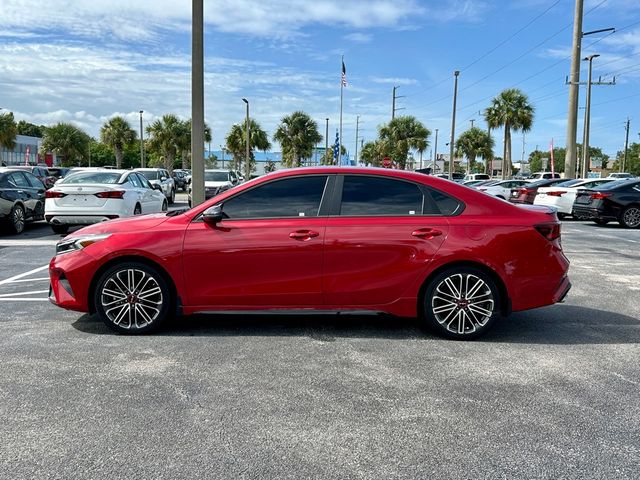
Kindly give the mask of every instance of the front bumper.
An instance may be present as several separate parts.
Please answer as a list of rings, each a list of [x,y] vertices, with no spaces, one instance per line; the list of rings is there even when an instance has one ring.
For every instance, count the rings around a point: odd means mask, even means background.
[[[90,308],[89,301],[89,294],[91,286],[91,280],[97,268],[95,259],[80,250],[54,257],[49,264],[50,287],[49,300],[52,303],[62,308],[83,312],[89,312]]]

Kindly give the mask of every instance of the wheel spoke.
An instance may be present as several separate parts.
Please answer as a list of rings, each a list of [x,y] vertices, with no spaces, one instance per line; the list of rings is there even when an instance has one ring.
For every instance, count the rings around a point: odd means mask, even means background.
[[[492,315],[492,311],[491,311],[476,304],[471,304],[467,307],[475,313],[477,313],[485,317],[489,317]]]
[[[450,290],[454,295],[456,299],[460,299],[461,297],[460,289],[456,287],[451,279],[451,277],[447,277],[449,278],[445,279],[445,283],[449,288]]]
[[[138,296],[139,299],[148,299],[148,298],[161,293],[161,290],[159,286],[156,286],[151,289],[140,293]]]
[[[433,307],[433,312],[437,314],[447,312],[451,311],[450,310],[458,308],[457,304],[451,303],[447,303],[447,304],[436,306],[438,307]]]

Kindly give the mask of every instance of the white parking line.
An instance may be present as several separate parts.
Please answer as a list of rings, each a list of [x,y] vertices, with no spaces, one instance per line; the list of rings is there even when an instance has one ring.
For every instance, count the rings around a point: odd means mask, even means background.
[[[16,293],[4,294],[0,294],[0,298],[5,298],[17,296],[22,296],[31,295],[35,294],[48,293],[48,290],[40,290],[38,291],[20,292]]]
[[[0,285],[1,285],[14,282],[14,281],[32,274],[35,273],[48,269],[50,267],[47,265],[40,267],[18,275],[16,275],[7,279],[0,281]]]
[[[0,247],[5,247],[28,246],[55,246],[60,240],[54,240],[24,239],[18,240],[8,239],[0,240]]]
[[[25,279],[15,280],[9,283],[33,282],[38,281],[48,281],[51,279],[48,277],[41,277],[39,278],[31,278]]]
[[[48,298],[0,298],[0,302],[3,301],[48,301]]]

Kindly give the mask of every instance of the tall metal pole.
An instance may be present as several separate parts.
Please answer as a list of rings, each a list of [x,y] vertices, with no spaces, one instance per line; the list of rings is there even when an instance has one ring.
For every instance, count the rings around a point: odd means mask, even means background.
[[[226,150],[224,146],[222,145],[221,144],[222,159],[222,168],[224,168],[225,156],[225,152]]]
[[[339,127],[338,150],[338,156],[337,163],[340,167],[342,163],[342,141],[343,141],[342,137],[343,131],[342,133],[343,119],[343,91],[345,83],[344,72],[341,78],[340,87],[341,85],[340,92],[340,108]],[[342,65],[344,68],[344,56],[342,56]]]
[[[391,120],[394,120],[395,116],[395,112],[396,108],[395,107],[396,95],[396,91],[397,87],[395,85],[392,90],[392,103]]]
[[[204,32],[203,21],[204,17],[203,10],[203,0],[192,0],[192,100],[192,123],[191,142],[192,164],[192,207],[205,201],[204,186],[204,47],[203,36]]]
[[[454,71],[454,89],[453,104],[452,121],[450,141],[450,148],[449,171],[449,179],[452,180],[453,178],[454,153],[455,131],[456,106],[457,100],[457,90],[459,71]]]
[[[623,163],[622,161],[620,172],[624,172],[627,160],[628,147],[628,143],[630,126],[630,122],[629,118],[627,118],[626,127],[626,135],[624,151]]]
[[[141,168],[145,168],[144,148],[144,144],[143,123],[143,110],[139,110],[140,120],[140,162]]]
[[[435,173],[437,165],[438,156],[437,152],[438,144],[438,135],[439,129],[436,128],[435,131],[434,151],[434,161],[433,172]]]
[[[325,141],[325,159],[329,158],[328,157],[328,145],[329,139],[328,141],[329,129],[329,118],[326,118]]]
[[[575,178],[577,159],[576,139],[577,129],[578,104],[581,48],[582,30],[583,8],[584,0],[576,0],[574,16],[573,43],[571,69],[569,79],[569,93],[566,144],[565,178]]]
[[[251,172],[250,165],[250,145],[251,131],[250,126],[249,105],[249,101],[245,98],[241,98],[246,105],[246,123],[245,127],[246,133],[246,139],[245,144],[246,142],[245,163],[245,180],[249,180]]]
[[[589,167],[589,161],[590,157],[589,152],[590,116],[591,94],[592,72],[592,63],[593,59],[600,56],[598,53],[582,59],[589,62],[586,99],[586,103],[584,124],[583,141],[581,178],[586,178]]]
[[[356,119],[356,133],[355,152],[355,160],[356,166],[358,163],[358,143],[359,123],[359,114]]]
[[[492,162],[493,152],[491,152],[489,156],[486,160],[487,168],[487,173],[491,176],[493,176]],[[488,126],[487,131],[489,141],[491,141],[491,128],[492,127]]]

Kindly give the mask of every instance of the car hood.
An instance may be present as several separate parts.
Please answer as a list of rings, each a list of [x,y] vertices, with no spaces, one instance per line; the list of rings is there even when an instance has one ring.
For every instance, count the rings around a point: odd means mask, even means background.
[[[133,232],[144,231],[156,227],[170,218],[164,213],[150,214],[120,219],[116,219],[87,226],[67,236],[70,238],[86,234],[99,234],[108,233]]]
[[[205,183],[205,187],[209,187],[211,188],[224,186],[230,184],[230,182],[226,181],[206,181]]]

